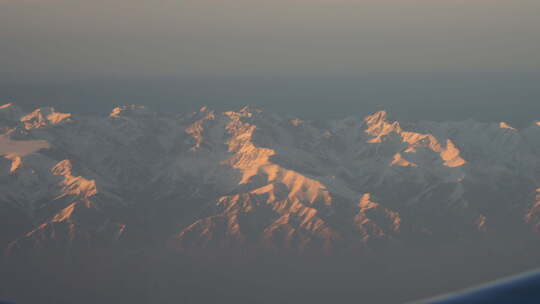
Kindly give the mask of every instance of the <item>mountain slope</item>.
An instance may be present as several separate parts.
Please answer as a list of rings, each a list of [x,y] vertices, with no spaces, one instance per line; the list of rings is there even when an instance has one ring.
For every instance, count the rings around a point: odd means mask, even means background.
[[[536,205],[531,205],[531,195],[540,185],[540,126],[536,124],[519,131],[505,123],[481,123],[472,121],[403,123],[391,120],[386,112],[380,111],[363,119],[355,118],[323,122],[302,121],[293,117],[279,116],[251,107],[219,114],[205,107],[198,112],[181,115],[155,113],[139,106],[116,107],[108,117],[89,117],[57,112],[52,108],[42,108],[26,114],[11,103],[0,107],[0,180],[0,205],[22,223],[17,231],[1,238],[10,251],[52,247],[67,250],[97,242],[106,246],[124,246],[140,248],[169,245],[180,251],[202,251],[217,248],[242,251],[256,249],[285,252],[371,251],[381,247],[422,243],[437,243],[503,233],[535,236],[537,232]]]

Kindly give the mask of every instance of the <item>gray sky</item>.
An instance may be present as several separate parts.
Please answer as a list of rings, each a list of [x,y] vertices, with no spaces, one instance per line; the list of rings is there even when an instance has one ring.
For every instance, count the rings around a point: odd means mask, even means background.
[[[480,111],[485,104],[496,103],[501,111],[518,103],[526,116],[538,110],[540,70],[540,1],[536,0],[173,0],[0,0],[0,99],[31,104],[77,104],[86,106],[149,102],[193,106],[222,103],[233,105],[250,103],[266,105],[293,105],[301,111],[306,110],[305,104],[318,105],[309,110],[325,114],[332,110],[338,115],[350,113],[349,107],[371,105],[361,109],[386,108],[392,104],[430,106],[435,110],[456,112],[466,104]],[[456,119],[477,115],[466,107]],[[329,107],[330,102],[342,106],[341,112]],[[459,104],[450,109],[452,102]]]
[[[40,77],[51,79],[108,75],[172,75],[182,73],[339,72],[366,72],[486,70],[534,70],[540,68],[540,1],[534,0],[262,0],[92,0],[0,0],[0,32],[2,48],[0,58],[1,78],[15,80]]]

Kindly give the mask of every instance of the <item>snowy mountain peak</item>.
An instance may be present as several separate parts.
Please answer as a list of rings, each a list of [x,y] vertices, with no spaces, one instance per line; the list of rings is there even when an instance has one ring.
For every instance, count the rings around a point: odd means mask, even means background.
[[[515,264],[515,252],[536,257],[540,249],[540,125],[516,130],[499,123],[464,122],[396,122],[383,110],[362,119],[355,117],[325,122],[295,119],[250,108],[220,113],[204,107],[192,113],[174,115],[153,113],[140,106],[116,107],[109,117],[73,117],[42,107],[25,117],[12,105],[0,109],[0,246],[7,249],[8,258],[20,259],[22,265],[52,265],[53,277],[63,279],[58,265],[80,265],[94,273],[95,261],[122,261],[127,268],[143,264],[153,269],[152,262],[169,256],[183,271],[188,263],[177,264],[179,260],[193,256],[198,260],[224,255],[227,263],[235,259],[257,261],[268,254],[285,258],[301,255],[311,268],[320,266],[304,256],[323,256],[326,261],[350,256],[354,265],[362,261],[371,264],[371,257],[380,256],[381,263],[373,263],[373,274],[379,274],[381,265],[390,272],[375,279],[384,283],[396,272],[387,264],[397,257],[396,265],[402,265],[405,281],[410,275],[410,255],[423,253],[417,264],[426,267],[426,261],[435,257],[434,269],[458,253],[451,267],[462,262],[461,254],[474,246],[484,249],[502,248],[508,266]],[[110,267],[113,277],[123,281],[127,276],[116,267]],[[482,268],[499,264],[499,259],[480,263]],[[84,288],[93,292],[95,283],[84,280]],[[218,264],[203,263],[212,273]],[[192,283],[200,297],[200,280]],[[41,286],[44,276],[38,275],[34,284]],[[70,271],[70,278],[80,277],[78,272]],[[32,278],[37,267],[28,268]],[[163,290],[159,287],[152,299]],[[160,275],[161,271],[144,272]],[[440,253],[450,250],[442,259]]]
[[[373,137],[369,142],[372,143],[376,143],[381,142],[383,137],[393,132],[400,134],[402,130],[398,121],[390,122],[388,120],[388,115],[386,111],[379,111],[375,113],[366,117],[364,120],[366,122],[367,128],[365,132]]]
[[[51,172],[55,175],[64,175],[64,176],[73,174],[72,173],[72,165],[71,161],[67,160],[63,160],[55,165],[51,170]]]
[[[193,113],[193,120],[194,120],[191,124],[186,127],[184,131],[192,137],[195,142],[190,150],[194,152],[200,149],[203,144],[205,140],[204,135],[205,137],[205,126],[207,122],[216,120],[216,116],[214,112],[206,107],[202,107],[199,112]]]
[[[109,117],[76,119],[50,108],[40,108],[0,131],[0,203],[14,205],[36,225],[31,236],[23,239],[31,243],[64,235],[67,240],[91,237],[114,240],[126,231],[138,231],[131,238],[138,239],[137,233],[147,233],[151,239],[172,240],[176,248],[186,249],[230,246],[300,251],[342,248],[365,250],[375,243],[411,239],[452,229],[447,238],[458,238],[464,235],[511,229],[520,225],[526,230],[540,222],[540,208],[532,205],[531,189],[537,189],[540,178],[540,127],[502,132],[494,123],[464,122],[417,122],[401,124],[391,119],[386,111],[378,111],[362,120],[355,118],[319,123],[298,120],[265,112],[252,106],[219,114],[205,107],[194,113],[176,116],[149,112],[145,107],[132,105],[114,108]],[[48,128],[68,121],[70,128]],[[11,108],[7,106],[0,109],[0,116]],[[514,216],[515,221],[505,221],[504,216]],[[147,226],[139,228],[141,221]]]
[[[11,162],[10,173],[14,173],[20,168],[22,164],[22,160],[21,157],[15,154],[8,154],[4,156],[7,159],[11,160]]]
[[[111,112],[109,116],[109,117],[113,118],[124,117],[141,116],[148,115],[152,114],[152,111],[151,111],[144,106],[140,105],[125,105],[123,106],[119,106],[114,108]]]
[[[20,120],[24,125],[27,130],[34,129],[42,128],[51,125],[55,125],[66,122],[71,120],[72,115],[68,113],[64,113],[56,112],[54,108],[50,107],[43,107],[37,109],[31,113],[22,117]]]
[[[396,121],[392,122],[388,121],[388,114],[384,111],[380,111],[365,118],[367,127],[365,133],[373,137],[367,143],[382,143],[384,139],[393,134],[399,136],[402,142],[407,144],[407,148],[402,151],[405,153],[416,153],[419,148],[427,148],[438,154],[446,167],[458,167],[463,165],[467,162],[460,156],[460,151],[451,139],[447,139],[442,142],[432,134],[428,133],[420,133],[403,130],[399,122]],[[393,164],[405,166],[414,166],[414,164],[404,159],[402,154],[394,154]]]
[[[516,129],[508,124],[509,123],[504,122],[500,122],[499,125],[499,127],[503,129],[507,129],[511,130],[516,131]]]
[[[364,119],[367,123],[368,125],[372,125],[387,121],[388,117],[388,115],[387,111],[383,110],[378,110],[380,111],[375,112],[372,114],[365,117]]]
[[[55,165],[51,170],[51,174],[61,176],[63,177],[62,186],[63,184],[63,193],[66,195],[74,195],[86,198],[96,195],[98,193],[95,180],[87,179],[81,176],[74,176],[72,162],[69,160],[63,160]]]
[[[231,114],[244,117],[251,117],[255,115],[263,113],[263,110],[258,107],[254,105],[247,105],[236,111],[231,111],[225,112],[226,114],[231,115]]]
[[[412,162],[407,160],[404,158],[403,157],[401,153],[396,153],[394,156],[392,161],[391,164],[394,165],[405,167],[417,167],[418,165]]]

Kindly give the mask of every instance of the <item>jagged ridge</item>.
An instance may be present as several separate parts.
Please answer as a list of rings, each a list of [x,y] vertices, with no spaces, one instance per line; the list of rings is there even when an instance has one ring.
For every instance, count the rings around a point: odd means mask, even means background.
[[[434,237],[440,241],[457,238],[464,234],[473,235],[515,229],[515,225],[537,229],[536,205],[531,205],[530,195],[539,187],[540,124],[519,131],[505,123],[479,123],[471,121],[443,123],[423,122],[408,125],[389,120],[387,112],[381,111],[362,119],[350,118],[321,124],[273,115],[252,107],[219,113],[204,107],[199,111],[185,115],[158,114],[140,106],[116,107],[108,117],[91,118],[56,112],[53,108],[40,108],[27,115],[13,105],[0,106],[0,140],[2,192],[0,203],[19,208],[35,225],[35,230],[22,232],[9,248],[26,248],[55,240],[70,243],[79,238],[121,240],[123,235],[133,233],[129,238],[137,238],[137,231],[157,236],[180,250],[204,250],[210,248],[260,248],[300,252],[320,250],[326,252],[344,248],[352,250],[370,250],[382,244],[391,244]],[[140,228],[129,214],[138,209],[149,211],[141,217],[146,226]]]

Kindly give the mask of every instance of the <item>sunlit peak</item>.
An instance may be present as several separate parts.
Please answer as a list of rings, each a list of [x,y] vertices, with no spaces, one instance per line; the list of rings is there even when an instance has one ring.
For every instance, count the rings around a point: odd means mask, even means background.
[[[504,129],[508,129],[513,130],[515,131],[516,129],[508,124],[509,123],[504,122],[500,122],[499,125],[500,128]]]

